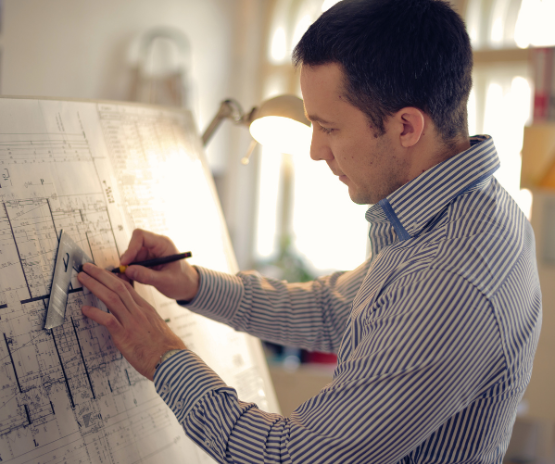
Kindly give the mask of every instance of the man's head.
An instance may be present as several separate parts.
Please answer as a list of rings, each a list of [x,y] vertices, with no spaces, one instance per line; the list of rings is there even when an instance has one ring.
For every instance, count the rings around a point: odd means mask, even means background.
[[[314,66],[332,63],[338,63],[344,72],[344,89],[346,98],[367,115],[378,136],[384,133],[384,119],[404,107],[416,107],[429,115],[446,145],[458,137],[467,137],[467,117],[466,106],[471,87],[472,53],[469,38],[462,20],[451,8],[447,2],[439,0],[343,0],[328,10],[308,29],[294,50],[293,57],[295,64]]]
[[[429,168],[468,147],[466,106],[471,84],[472,55],[468,37],[461,19],[447,4],[439,0],[344,0],[323,14],[307,31],[295,49],[294,58],[296,64],[301,64],[301,86],[307,115],[313,122],[311,157],[316,160],[325,160],[334,174],[349,187],[349,194],[354,203],[365,204],[376,203]]]

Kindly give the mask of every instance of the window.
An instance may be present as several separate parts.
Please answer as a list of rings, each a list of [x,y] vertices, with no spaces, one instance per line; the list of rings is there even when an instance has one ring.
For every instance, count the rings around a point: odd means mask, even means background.
[[[311,160],[308,152],[303,156],[282,155],[263,148],[260,164],[255,255],[259,262],[275,262],[286,241],[290,252],[301,259],[312,275],[321,275],[337,269],[353,269],[366,258],[368,225],[364,218],[367,207],[353,204],[348,195],[347,188],[334,177],[325,163]],[[323,12],[339,0],[280,0],[275,2],[266,56],[263,100],[286,92],[301,96],[298,75],[291,63],[291,51],[307,29]],[[266,274],[272,274],[272,266],[267,266],[263,268]],[[278,270],[276,277],[285,278]]]
[[[493,136],[500,155],[502,168],[495,175],[525,212],[529,213],[531,202],[530,193],[520,189],[520,156],[524,126],[530,122],[532,91],[527,50],[519,49],[530,45],[555,44],[555,29],[549,24],[555,15],[555,0],[468,0],[464,16],[475,53],[474,85],[469,102],[469,130],[471,134],[487,133]],[[314,274],[319,275],[334,269],[350,269],[358,265],[366,257],[367,243],[367,224],[363,217],[366,207],[351,203],[345,186],[331,176],[325,163],[311,161],[308,153],[303,158],[271,153],[267,150],[260,163],[259,198],[255,255],[259,261],[270,260],[278,254],[284,235],[295,254],[302,257]],[[263,78],[265,99],[285,92],[300,95],[297,72],[291,65],[291,51],[307,28],[325,10],[335,4],[338,0],[275,0]]]
[[[529,191],[520,189],[521,150],[525,125],[530,124],[533,92],[527,46],[555,46],[555,30],[550,23],[555,15],[555,0],[469,0],[465,17],[474,50],[475,64],[473,79],[474,85],[469,104],[469,132],[474,133],[486,133],[493,136],[500,156],[501,169],[495,174],[499,181],[514,198],[528,216],[531,206],[531,195]]]

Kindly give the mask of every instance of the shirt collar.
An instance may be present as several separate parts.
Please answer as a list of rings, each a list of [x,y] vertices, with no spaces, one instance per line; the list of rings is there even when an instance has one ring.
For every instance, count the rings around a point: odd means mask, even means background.
[[[490,177],[499,168],[500,164],[493,140],[490,136],[475,136],[470,139],[471,147],[467,150],[445,161],[434,166],[416,178],[401,187],[387,197],[371,207],[366,213],[366,219],[371,223],[370,236],[374,255],[385,246],[392,243],[397,239],[401,241],[407,240],[419,234],[432,219],[454,198],[476,186]]]

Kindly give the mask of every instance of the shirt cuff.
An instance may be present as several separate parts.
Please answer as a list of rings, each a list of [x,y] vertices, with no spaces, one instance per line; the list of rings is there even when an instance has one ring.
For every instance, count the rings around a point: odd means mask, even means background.
[[[194,266],[199,274],[199,289],[195,298],[189,301],[178,300],[177,303],[188,308],[192,311],[210,318],[219,322],[229,323],[236,313],[244,293],[244,288],[241,278],[232,275],[203,268],[199,266]]]
[[[221,388],[229,388],[218,375],[205,364],[199,357],[189,350],[184,350],[171,357],[157,368],[154,377],[154,382],[157,392],[173,412],[180,423],[182,423],[197,401],[210,391]]]

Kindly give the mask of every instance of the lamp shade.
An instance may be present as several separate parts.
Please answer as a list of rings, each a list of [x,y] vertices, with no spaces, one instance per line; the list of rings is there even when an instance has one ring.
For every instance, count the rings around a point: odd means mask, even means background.
[[[282,153],[295,154],[309,154],[311,135],[311,122],[305,117],[303,100],[293,95],[282,95],[265,101],[252,113],[249,128],[252,137],[259,143],[270,147]]]

